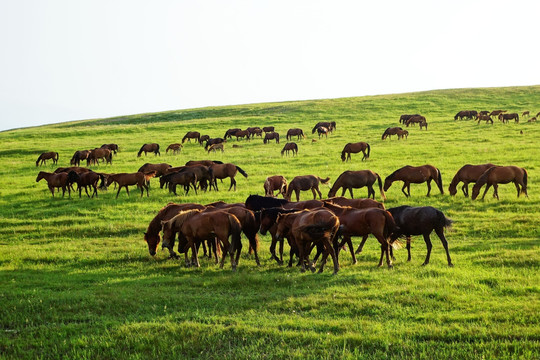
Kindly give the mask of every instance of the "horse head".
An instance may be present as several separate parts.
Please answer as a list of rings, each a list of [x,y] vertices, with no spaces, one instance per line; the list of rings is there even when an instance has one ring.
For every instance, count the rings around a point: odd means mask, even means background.
[[[155,235],[149,235],[149,234],[145,232],[144,235],[144,239],[147,243],[149,251],[150,256],[155,256],[157,251],[157,247],[161,239],[159,233]]]

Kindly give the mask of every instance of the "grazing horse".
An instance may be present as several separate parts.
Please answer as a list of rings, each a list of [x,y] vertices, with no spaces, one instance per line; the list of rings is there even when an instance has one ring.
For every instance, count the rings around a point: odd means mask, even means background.
[[[247,129],[245,130],[241,130],[236,132],[234,135],[236,138],[238,142],[239,138],[246,138],[249,142],[251,135],[251,134]]]
[[[141,172],[146,173],[151,171],[155,171],[155,177],[159,177],[164,175],[168,173],[168,170],[172,168],[173,167],[169,164],[165,163],[161,163],[157,164],[146,163],[138,169],[138,172]]]
[[[217,144],[225,142],[226,140],[222,138],[212,138],[208,140],[205,145],[205,150],[208,150],[209,147],[215,144]]]
[[[513,182],[517,191],[517,196],[518,198],[522,192],[528,198],[527,189],[527,171],[523,168],[515,166],[493,166],[484,172],[477,181],[472,190],[472,200],[476,199],[482,186],[486,185],[486,187],[481,200],[483,200],[490,186],[493,186],[494,190],[493,196],[499,200],[498,191],[498,184],[505,184]]]
[[[84,167],[80,167],[74,166],[76,167],[60,167],[55,170],[54,173],[63,173],[61,172],[69,173],[70,171],[74,171],[80,174],[81,173],[90,172],[94,170],[92,170]]]
[[[59,156],[58,152],[44,152],[46,153],[42,153],[38,158],[36,162],[36,167],[40,165],[46,164],[46,160],[51,159],[53,160],[53,164],[57,164]]]
[[[194,210],[182,211],[170,220],[162,222],[163,230],[163,241],[164,245],[172,242],[177,233],[179,234],[179,252],[186,253],[186,266],[193,264],[197,267],[201,267],[197,255],[197,244],[208,239],[215,238],[221,243],[221,247],[223,251],[220,267],[223,268],[226,255],[230,254],[232,270],[236,270],[236,265],[234,257],[235,248],[240,243],[241,229],[241,225],[238,219],[233,215],[223,210],[208,211]],[[187,260],[187,250],[192,249],[192,260],[190,264]],[[231,242],[228,241],[229,237],[231,237]]]
[[[137,157],[140,157],[143,151],[145,153],[145,157],[146,156],[148,152],[152,152],[156,155],[154,156],[160,155],[159,146],[157,143],[153,143],[149,144],[144,144],[139,151],[137,155]]]
[[[318,134],[319,138],[320,139],[323,134],[326,138],[327,138],[329,131],[330,133],[329,129],[323,126],[318,126],[316,130]]]
[[[427,254],[423,266],[429,264],[432,245],[430,235],[434,230],[440,239],[446,252],[448,266],[453,267],[448,248],[448,242],[444,234],[444,228],[451,226],[452,220],[447,218],[441,211],[430,206],[420,207],[401,206],[388,209],[395,221],[397,228],[391,236],[390,241],[392,244],[399,236],[406,236],[407,240],[408,261],[411,261],[410,243],[412,235],[422,235],[426,244],[427,250]],[[361,244],[359,248],[360,252],[363,244]]]
[[[231,179],[231,183],[229,191],[234,187],[234,191],[236,191],[236,182],[235,177],[238,171],[247,179],[248,175],[243,169],[231,163],[227,163],[225,164],[214,164],[209,167],[213,174],[214,182],[214,186],[217,192],[217,179],[223,179],[228,177]]]
[[[323,127],[327,128],[329,132],[331,132],[336,129],[336,122],[334,121],[330,122],[319,122],[314,126],[312,130],[312,134],[314,134],[317,130],[318,127]]]
[[[489,114],[489,115],[493,117],[495,116],[497,117],[501,114],[507,112],[507,110],[495,110],[493,111]]]
[[[198,142],[200,142],[200,136],[201,138],[200,132],[194,131],[190,131],[186,133],[182,140],[182,145],[186,140],[189,142],[192,140],[190,139],[194,139]]]
[[[64,172],[60,173],[51,173],[40,171],[35,181],[38,182],[42,179],[44,179],[47,181],[49,190],[54,198],[54,188],[62,188],[62,197],[64,197],[67,188],[69,198],[71,190],[69,184],[68,178],[68,174]]]
[[[255,135],[262,136],[262,129],[260,127],[256,126],[257,127],[249,127],[246,129],[250,135],[251,138],[255,137]]]
[[[90,150],[81,150],[75,152],[70,161],[70,164],[76,166],[80,166],[81,159],[82,160],[86,160],[88,157],[90,153]]]
[[[169,191],[177,195],[176,189],[177,185],[183,185],[186,196],[189,192],[190,187],[193,187],[195,194],[198,194],[196,189],[197,185],[197,177],[196,173],[188,170],[176,172],[165,175],[160,178],[160,188],[166,183],[168,184]]]
[[[204,142],[208,141],[210,138],[210,136],[208,135],[203,135],[199,138],[199,142],[200,146],[204,146]]]
[[[224,162],[220,161],[205,160],[201,160],[195,161],[196,160],[191,160],[185,163],[186,166],[203,165],[208,167],[214,164],[221,164]]]
[[[399,123],[401,123],[405,124],[408,119],[414,116],[419,116],[419,114],[404,114],[400,116]]]
[[[232,140],[232,136],[234,136],[237,132],[242,131],[240,128],[235,128],[231,129],[228,129],[225,134],[224,137],[224,139],[231,138]]]
[[[486,121],[486,125],[488,122],[492,122],[490,123],[493,124],[493,120],[492,119],[489,115],[484,115],[480,114],[477,116],[478,122],[479,125],[481,121]]]
[[[281,152],[282,157],[285,153],[286,153],[288,157],[289,151],[292,151],[293,156],[297,155],[298,151],[298,147],[296,143],[292,142],[288,143],[286,143]]]
[[[217,188],[214,184],[214,179],[212,171],[210,165],[221,163],[216,161],[208,161],[209,165],[196,165],[197,163],[201,163],[204,161],[189,161],[185,164],[189,164],[189,166],[183,168],[178,171],[193,171],[197,176],[200,188],[205,191],[206,191],[210,185],[210,191],[213,187],[217,192]]]
[[[112,151],[107,148],[98,148],[91,150],[87,158],[87,166],[88,166],[92,165],[90,164],[99,165],[99,159],[101,159],[107,163],[105,164],[111,164],[112,166]]]
[[[468,164],[459,169],[455,176],[453,178],[448,188],[450,195],[454,196],[457,192],[457,185],[459,182],[463,182],[462,190],[465,197],[469,197],[468,188],[468,183],[476,183],[482,174],[488,169],[497,165],[489,163],[486,164],[476,165],[472,165]]]
[[[118,184],[119,188],[116,197],[117,199],[122,187],[126,188],[127,195],[129,196],[129,190],[128,186],[135,185],[140,189],[142,198],[145,188],[148,196],[148,184],[149,180],[155,176],[155,171],[152,171],[148,173],[137,172],[135,173],[124,173],[112,174],[108,175],[106,187],[114,182]]]
[[[303,130],[299,128],[292,128],[287,131],[286,138],[287,140],[291,140],[292,138],[292,136],[297,136],[297,140],[300,140],[301,138],[305,138],[305,136]]]
[[[519,123],[519,115],[516,113],[511,113],[507,114],[499,114],[498,117],[503,123],[508,123],[508,121],[513,119],[516,122],[514,123]]]
[[[472,119],[477,117],[478,116],[478,112],[473,110],[473,111],[468,110],[464,110],[459,112],[455,115],[454,120],[457,120],[458,118],[461,120],[463,120],[463,118]]]
[[[284,176],[278,175],[273,176],[267,177],[263,185],[265,192],[265,196],[274,197],[274,191],[277,190],[278,192],[278,196],[281,194],[284,198],[287,190],[287,181]]]
[[[296,195],[296,201],[300,201],[299,200],[300,191],[304,191],[311,190],[315,200],[317,192],[320,198],[322,198],[322,195],[319,189],[319,182],[326,184],[329,182],[330,178],[322,179],[320,177],[312,175],[306,175],[304,176],[296,176],[290,183],[288,187],[287,192],[284,198],[290,202],[292,192],[294,191]]]
[[[381,245],[381,254],[378,266],[382,266],[383,262],[383,258],[385,254],[388,267],[392,268],[392,262],[390,257],[389,240],[390,235],[396,230],[396,224],[391,214],[384,210],[376,208],[360,209],[356,209],[348,207],[343,207],[329,203],[325,203],[325,207],[334,213],[339,219],[341,225],[340,230],[340,235],[344,236],[340,244],[337,244],[338,254],[340,249],[344,244],[348,245],[353,260],[353,264],[357,263],[351,237],[356,236],[363,236],[361,247],[364,244],[370,234],[374,235]],[[358,252],[362,251],[360,247]]]
[[[275,131],[275,127],[273,126],[266,126],[268,127],[264,127],[263,126],[262,131],[266,133],[273,132]]]
[[[98,197],[97,186],[100,179],[102,188],[105,183],[104,175],[92,171],[88,172],[79,173],[73,170],[68,173],[68,183],[77,183],[80,199],[82,196],[82,188],[84,187],[86,193],[89,198],[88,187],[89,186],[93,189],[92,198],[95,196]]]
[[[266,133],[265,134],[265,138],[264,136],[263,143],[265,144],[269,142],[273,139],[275,140],[275,142],[279,144],[279,133],[275,132],[268,132]]]
[[[537,117],[533,117],[531,118],[526,122],[533,123],[531,122],[536,122],[537,121]]]
[[[224,144],[222,143],[217,143],[219,144],[214,144],[210,146],[209,146],[207,151],[208,153],[212,152],[216,152],[217,150],[221,150],[222,154],[224,151]]]
[[[410,124],[415,125],[413,124],[418,123],[422,126],[423,123],[427,130],[427,122],[425,117],[421,115],[413,115],[415,116],[411,116],[406,122],[405,124],[408,128]]]
[[[265,208],[278,207],[282,207],[290,201],[275,198],[257,195],[249,195],[246,199],[245,203],[245,207],[253,211],[257,211],[261,210]]]
[[[313,265],[309,260],[309,254],[312,244],[322,246],[324,251],[319,270],[319,273],[322,273],[329,254],[332,258],[334,267],[334,275],[339,271],[339,265],[335,250],[333,245],[340,225],[339,219],[331,211],[324,209],[318,210],[304,210],[296,213],[288,214],[279,214],[276,221],[277,225],[276,238],[280,239],[290,233],[294,240],[294,244],[298,252],[301,264],[301,273],[306,271],[306,261],[313,273],[315,269]]]
[[[334,197],[326,199],[322,201],[327,202],[345,207],[345,206],[354,208],[359,209],[373,208],[386,209],[383,203],[370,199],[365,199],[361,198],[355,199],[350,199],[343,197]]]
[[[358,142],[356,143],[347,143],[344,148],[341,154],[341,157],[342,161],[351,160],[351,153],[357,153],[362,152],[363,156],[362,161],[369,158],[370,154],[370,146],[368,143],[364,142]]]
[[[103,148],[105,148],[111,150],[116,155],[119,149],[119,148],[117,144],[104,144],[100,147]]]
[[[168,153],[169,149],[170,151],[171,149],[173,154],[180,153],[182,148],[183,148],[183,145],[179,143],[172,143],[174,144],[170,144],[166,149],[166,153]]]
[[[353,193],[353,188],[361,188],[367,185],[368,191],[368,198],[372,197],[375,200],[375,192],[372,185],[377,181],[379,186],[381,196],[385,201],[386,197],[382,187],[382,180],[378,174],[370,170],[362,170],[360,171],[345,171],[339,176],[328,193],[328,197],[334,197],[339,188],[342,188],[342,196],[344,195],[347,189],[348,189],[352,198],[354,198]]]
[[[398,140],[399,140],[405,137],[406,138],[408,138],[409,132],[406,130],[397,130],[396,133],[397,137],[398,135]]]
[[[439,169],[431,165],[426,165],[415,167],[408,165],[395,171],[386,178],[384,184],[384,191],[388,190],[394,181],[403,181],[404,183],[402,190],[406,197],[410,197],[410,183],[420,183],[427,182],[428,191],[426,196],[430,196],[431,186],[431,181],[434,180],[442,194],[444,194],[441,174]],[[406,187],[407,192],[404,191]]]
[[[403,131],[404,130],[400,127],[389,127],[383,132],[382,136],[382,140],[385,140],[388,136],[391,140],[391,135],[395,135],[398,134],[399,131]]]
[[[529,117],[530,116],[530,112],[529,111],[525,111],[522,113],[522,117]]]

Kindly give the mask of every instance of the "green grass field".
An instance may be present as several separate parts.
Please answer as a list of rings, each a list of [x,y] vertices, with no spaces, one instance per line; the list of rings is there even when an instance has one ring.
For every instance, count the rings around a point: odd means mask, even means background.
[[[328,358],[531,359],[540,357],[539,241],[540,237],[540,124],[527,122],[487,125],[469,121],[453,121],[455,113],[465,109],[540,112],[540,86],[432,91],[418,93],[196,109],[75,122],[0,132],[0,358],[136,359],[161,358],[265,358]],[[268,175],[283,174],[289,181],[296,175],[314,174],[334,180],[345,170],[372,169],[384,178],[400,166],[430,164],[442,171],[445,195],[433,191],[428,199],[425,184],[411,186],[412,197],[406,200],[397,182],[387,192],[386,208],[404,204],[436,206],[456,222],[447,234],[454,268],[447,267],[444,249],[434,233],[431,264],[421,267],[427,249],[421,237],[414,238],[411,263],[406,261],[406,249],[397,251],[393,270],[376,267],[380,248],[371,236],[356,265],[351,265],[349,253],[341,252],[339,273],[332,277],[331,262],[323,274],[302,273],[269,260],[269,236],[261,238],[261,267],[244,252],[237,273],[232,273],[228,260],[224,269],[203,258],[200,269],[186,268],[181,260],[168,260],[166,251],[159,251],[155,258],[150,257],[142,235],[151,219],[167,202],[241,202],[250,194],[264,194],[262,184]],[[105,143],[117,143],[121,147],[111,166],[92,166],[97,172],[133,172],[146,162],[166,162],[178,167],[188,160],[211,159],[238,164],[249,174],[248,178],[237,175],[238,191],[228,193],[226,180],[218,192],[175,196],[159,188],[158,180],[153,179],[149,197],[141,198],[134,188],[129,198],[123,191],[117,200],[113,189],[100,192],[98,199],[52,197],[44,182],[34,182],[39,170],[54,171],[56,165],[34,166],[40,152],[59,151],[59,166],[67,166],[74,151],[98,147]],[[529,174],[528,198],[517,198],[513,184],[499,186],[500,202],[491,197],[491,189],[484,201],[472,201],[461,194],[451,198],[446,188],[461,165],[487,163],[525,167]],[[262,140],[227,142],[225,152],[208,156],[198,144],[186,143],[181,155],[165,155],[166,145],[179,141],[188,130],[221,137],[228,128],[274,125],[283,138],[280,144],[263,145]],[[402,113],[421,113],[428,119],[428,131],[410,128],[408,140],[380,140],[385,128],[397,125]],[[285,132],[291,127],[301,127],[309,137],[299,141],[298,157],[281,157]],[[371,146],[371,158],[363,163],[357,153],[348,164],[340,161],[340,152],[347,142],[367,141]],[[337,130],[327,138],[312,142],[311,128],[318,121],[337,121]],[[159,142],[162,156],[135,157],[142,143]],[[366,197],[367,189],[355,190],[355,197]],[[323,184],[321,190],[325,196],[330,189]],[[300,199],[309,199],[312,193],[303,193]]]

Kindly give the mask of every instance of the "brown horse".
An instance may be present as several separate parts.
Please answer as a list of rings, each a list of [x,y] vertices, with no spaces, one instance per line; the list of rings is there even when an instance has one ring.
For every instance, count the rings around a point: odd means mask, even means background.
[[[197,177],[197,180],[199,184],[200,189],[204,191],[208,190],[209,186],[211,191],[212,187],[217,191],[217,188],[214,183],[214,179],[212,171],[209,166],[199,165],[189,165],[178,171],[189,171],[194,172]],[[192,161],[187,162],[190,163],[196,163],[198,162]],[[212,164],[216,164],[213,161]]]
[[[280,175],[273,176],[267,177],[265,181],[263,186],[265,191],[265,196],[274,197],[274,191],[276,190],[278,191],[277,195],[279,196],[280,194],[285,197],[287,189],[287,183],[286,178]]]
[[[318,134],[320,140],[320,137],[324,135],[327,139],[328,134],[330,131],[329,129],[323,126],[318,126],[316,130]]]
[[[388,190],[394,181],[403,181],[404,183],[402,190],[406,197],[410,197],[410,183],[420,183],[427,182],[428,191],[426,196],[430,196],[431,186],[431,181],[434,180],[442,194],[444,194],[441,174],[439,169],[431,165],[426,165],[415,167],[408,165],[395,171],[386,178],[384,184],[384,191]],[[407,192],[404,191],[406,187]]]
[[[204,146],[204,142],[208,141],[210,138],[210,136],[208,135],[203,135],[199,138],[199,142],[200,146]]]
[[[483,200],[490,186],[493,186],[494,190],[493,196],[499,200],[498,191],[498,184],[505,184],[513,182],[516,188],[518,198],[522,192],[528,198],[527,189],[527,171],[523,168],[515,166],[495,166],[488,169],[482,174],[473,187],[471,199],[475,200],[476,199],[482,186],[487,185],[483,194],[482,199]]]
[[[212,138],[208,140],[205,145],[205,150],[208,150],[209,147],[215,144],[217,144],[221,143],[226,142],[226,140],[222,138]]]
[[[251,133],[247,130],[245,130],[235,131],[234,135],[236,138],[238,142],[239,138],[246,138],[249,142],[251,135]]]
[[[275,132],[269,132],[265,133],[265,138],[264,136],[263,143],[265,144],[269,142],[271,141],[269,140],[275,140],[275,142],[279,144],[279,133]]]
[[[370,154],[370,146],[368,143],[364,142],[358,142],[356,143],[347,143],[344,148],[341,154],[341,157],[342,161],[351,160],[351,153],[357,153],[362,152],[363,156],[362,161],[369,158]]]
[[[529,117],[530,115],[530,111],[525,111],[522,113],[522,117]]]
[[[260,127],[256,126],[257,127],[249,127],[246,129],[249,133],[251,138],[255,137],[255,135],[262,136],[262,129]]]
[[[339,271],[339,265],[335,250],[333,246],[340,224],[339,218],[331,212],[325,209],[317,210],[304,210],[296,213],[286,214],[279,214],[276,221],[277,225],[276,236],[279,239],[283,237],[290,232],[294,240],[294,244],[298,252],[301,264],[301,271],[305,273],[307,261],[312,272],[316,271],[313,265],[309,260],[309,253],[312,245],[322,245],[324,251],[319,270],[319,274],[323,272],[324,266],[329,254],[332,258],[334,267],[334,275]]]
[[[353,193],[353,188],[361,188],[365,186],[368,188],[368,198],[372,197],[375,200],[375,192],[372,185],[377,181],[379,186],[381,197],[386,201],[386,197],[382,188],[382,180],[378,174],[370,170],[362,170],[360,171],[345,171],[339,176],[328,193],[328,197],[334,197],[339,188],[342,188],[342,196],[344,195],[347,189],[348,189],[352,198],[354,198]]]
[[[233,137],[236,133],[237,132],[242,130],[239,128],[234,128],[232,129],[228,129],[225,134],[224,137],[224,139],[231,138],[232,140],[232,135]]]
[[[68,174],[64,172],[60,173],[51,173],[40,171],[35,181],[38,182],[42,179],[44,179],[47,181],[49,190],[54,198],[54,192],[55,188],[62,188],[62,197],[64,197],[67,188],[69,198],[71,191],[68,180]]]
[[[473,111],[468,110],[464,110],[459,112],[455,115],[454,120],[457,120],[458,118],[461,120],[463,120],[463,118],[472,119],[477,117],[478,116],[478,112],[473,110]]]
[[[490,123],[493,124],[493,120],[492,119],[489,115],[485,115],[479,114],[477,118],[478,119],[478,123],[479,125],[481,121],[486,121],[486,125],[488,122],[492,122]]]
[[[358,209],[375,208],[386,209],[383,203],[376,201],[372,199],[365,199],[361,198],[355,199],[350,199],[343,197],[334,197],[323,200],[325,202],[330,202],[330,203],[345,207],[350,207]]]
[[[234,191],[236,191],[236,182],[235,177],[238,171],[247,179],[248,175],[244,170],[237,166],[231,163],[227,163],[225,164],[214,164],[209,168],[212,172],[214,178],[214,185],[217,192],[217,183],[215,180],[220,179],[224,179],[228,177],[231,179],[231,183],[229,191],[234,187]]]
[[[381,246],[381,254],[378,266],[382,266],[383,262],[383,258],[385,254],[388,267],[392,268],[392,263],[389,252],[389,237],[397,228],[394,220],[391,214],[384,210],[376,208],[361,209],[355,209],[348,207],[343,207],[325,202],[325,207],[334,213],[339,219],[341,225],[340,229],[340,233],[344,238],[337,247],[339,250],[344,244],[348,245],[354,264],[358,263],[357,262],[352,242],[351,237],[356,236],[363,236],[362,245],[366,241],[369,234],[373,234],[379,242]]]
[[[405,124],[408,119],[414,116],[419,116],[419,114],[404,114],[400,116],[399,123],[401,123]]]
[[[196,187],[197,189],[197,176],[194,171],[187,170],[183,171],[169,173],[160,177],[160,188],[162,188],[167,184],[169,191],[177,195],[176,189],[177,185],[183,185],[186,196],[189,192],[190,187],[192,187],[197,195]]]
[[[182,148],[183,148],[183,145],[179,143],[172,143],[174,144],[170,144],[166,149],[166,153],[168,153],[169,150],[171,150],[173,154],[180,153]]]
[[[146,163],[138,169],[138,173],[139,172],[147,173],[153,171],[155,172],[155,177],[159,177],[168,173],[168,170],[172,168],[173,167],[169,164],[165,163],[154,164],[148,163]]]
[[[519,123],[519,115],[516,113],[511,113],[507,114],[499,114],[498,117],[503,123],[508,123],[509,120],[513,120],[516,122],[514,123]]]
[[[273,132],[275,131],[275,127],[273,126],[266,126],[268,127],[264,127],[263,126],[262,131],[266,133]]]
[[[385,140],[388,136],[391,140],[391,135],[395,135],[398,134],[398,131],[402,131],[404,130],[400,127],[389,127],[384,131],[382,136],[382,140]]]
[[[398,136],[398,140],[403,139],[405,136],[405,139],[407,139],[409,134],[410,133],[406,130],[397,130],[396,135]]]
[[[70,164],[76,166],[80,166],[81,159],[82,160],[86,160],[88,157],[90,153],[90,150],[81,150],[75,152],[70,161]]]
[[[224,144],[222,143],[217,143],[219,144],[214,144],[210,146],[209,146],[207,151],[208,153],[212,152],[216,152],[217,150],[221,150],[222,154],[224,151]]]
[[[499,116],[501,114],[506,112],[508,110],[494,110],[488,115],[491,116]]]
[[[99,159],[101,159],[107,163],[105,164],[111,164],[112,166],[112,151],[107,148],[98,148],[91,150],[87,158],[87,166],[88,166],[92,165],[90,164],[99,165]]]
[[[286,138],[287,140],[291,140],[292,138],[292,136],[297,136],[297,140],[300,140],[301,138],[305,138],[305,136],[303,130],[299,128],[292,128],[287,131]]]
[[[111,150],[116,155],[119,149],[119,148],[117,144],[104,144],[100,147],[103,148],[105,148]]]
[[[415,116],[411,116],[405,123],[406,126],[409,127],[409,125],[413,125],[417,123],[421,125],[421,127],[423,123],[427,130],[427,122],[425,117],[421,115],[413,115]]]
[[[54,173],[63,173],[61,172],[69,173],[70,171],[74,171],[80,174],[81,173],[89,172],[93,171],[93,170],[83,167],[79,167],[73,166],[75,167],[60,167],[55,170]]]
[[[462,190],[465,197],[469,197],[468,188],[468,183],[476,183],[482,174],[488,169],[497,165],[489,163],[486,164],[478,165],[472,165],[468,164],[459,169],[455,176],[453,178],[448,188],[450,195],[454,196],[457,192],[457,185],[459,182],[463,182]]]
[[[281,152],[282,157],[285,153],[286,153],[288,157],[289,151],[292,151],[293,156],[297,155],[298,151],[298,146],[296,143],[292,142],[288,143],[286,143]]]
[[[53,160],[53,164],[57,164],[59,156],[60,155],[56,152],[44,152],[46,153],[42,153],[38,158],[36,162],[36,167],[40,165],[46,164],[46,160],[51,159]]]
[[[156,143],[153,143],[149,144],[144,144],[139,151],[137,155],[137,157],[140,157],[143,151],[145,153],[145,157],[146,156],[148,152],[152,152],[156,155],[154,156],[160,155],[159,146],[160,145]]]
[[[319,122],[314,126],[312,130],[312,134],[314,134],[317,130],[318,127],[325,127],[330,132],[331,132],[336,129],[336,122],[334,121],[330,122]]]
[[[183,137],[182,142],[183,144],[186,140],[189,142],[193,139],[197,141],[198,142],[200,141],[200,137],[201,137],[200,133],[196,131],[189,131],[191,132],[187,132],[185,136]]]
[[[89,198],[88,188],[89,186],[93,189],[92,198],[95,196],[98,197],[97,186],[100,179],[103,188],[105,181],[104,175],[92,171],[79,173],[73,170],[68,173],[68,181],[70,184],[77,183],[80,199],[82,195],[83,186],[87,195]]]
[[[114,182],[118,184],[119,188],[116,197],[117,199],[122,187],[126,188],[127,195],[129,196],[129,190],[128,186],[135,185],[141,190],[141,198],[144,193],[144,189],[146,189],[147,195],[149,197],[148,190],[149,189],[148,184],[149,180],[155,176],[155,170],[148,173],[137,172],[135,173],[124,173],[112,174],[108,175],[106,187]]]
[[[187,250],[192,249],[192,262],[197,267],[201,267],[197,255],[197,243],[210,238],[216,238],[221,244],[223,251],[220,267],[223,268],[226,255],[230,254],[232,270],[236,270],[236,263],[234,257],[235,247],[240,243],[241,225],[238,219],[233,215],[223,210],[204,212],[200,210],[189,210],[181,212],[170,220],[162,222],[163,228],[163,243],[170,243],[177,233],[183,238],[179,242],[180,252],[185,252],[187,257]],[[228,240],[231,235],[231,242]]]
[[[319,182],[326,184],[329,182],[330,178],[322,179],[320,177],[312,175],[306,175],[304,176],[296,176],[291,182],[288,187],[287,192],[284,198],[290,202],[292,192],[294,191],[296,195],[296,201],[300,201],[299,200],[300,191],[304,191],[311,190],[315,199],[318,192],[319,198],[322,198],[322,195],[319,189]]]

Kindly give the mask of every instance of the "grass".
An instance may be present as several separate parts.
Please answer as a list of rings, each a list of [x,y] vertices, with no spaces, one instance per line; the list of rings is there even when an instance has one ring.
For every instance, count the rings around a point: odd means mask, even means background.
[[[512,112],[539,111],[540,86],[529,87],[445,90],[406,94],[196,109],[67,123],[2,132],[0,138],[0,286],[0,358],[264,358],[463,358],[538,358],[540,350],[539,303],[539,229],[540,199],[538,183],[540,176],[539,125],[534,123],[479,125],[470,121],[453,121],[456,112],[463,109],[507,109]],[[455,268],[447,268],[443,248],[435,236],[430,265],[421,268],[426,248],[420,236],[413,241],[412,262],[406,262],[406,250],[398,251],[394,270],[376,268],[379,252],[375,239],[370,238],[356,266],[344,251],[340,258],[341,270],[335,277],[328,266],[323,274],[301,274],[297,268],[288,269],[269,260],[269,237],[261,237],[261,267],[243,253],[237,273],[231,273],[228,261],[223,271],[205,259],[200,269],[191,269],[159,252],[155,259],[150,257],[141,235],[154,215],[168,202],[240,202],[252,193],[263,194],[262,184],[267,175],[281,174],[290,180],[297,175],[314,174],[334,180],[345,170],[373,169],[384,178],[400,166],[430,163],[441,169],[446,194],[426,197],[426,185],[411,185],[412,198],[405,199],[397,182],[388,190],[386,206],[431,204],[456,222],[447,235]],[[208,158],[236,163],[249,173],[249,178],[237,177],[238,191],[226,192],[227,180],[218,192],[176,197],[159,188],[155,179],[148,198],[122,192],[117,200],[113,191],[100,192],[99,199],[51,197],[44,182],[35,183],[38,170],[54,171],[52,163],[37,169],[34,162],[42,151],[59,151],[61,166],[67,165],[74,151],[116,142],[121,147],[111,166],[92,167],[107,172],[133,172],[146,162],[167,162],[177,167],[188,160]],[[187,143],[180,155],[135,157],[142,143],[158,142],[164,150],[169,143],[178,142],[188,130],[221,137],[227,128],[274,125],[283,137],[288,128],[299,127],[309,134],[308,139],[299,141],[299,157],[280,157],[280,151],[285,141],[263,145],[262,140],[240,141],[241,149],[227,144],[225,154],[206,155],[199,145]],[[529,198],[516,198],[514,185],[500,185],[500,202],[487,195],[485,201],[472,201],[461,194],[451,198],[446,190],[455,172],[464,164],[487,162],[525,167],[529,174]],[[379,140],[385,128],[396,125],[400,114],[419,112],[429,121],[428,132],[412,127],[407,141]],[[372,147],[371,158],[365,162],[353,154],[352,162],[342,163],[339,156],[345,143],[366,140]],[[318,121],[337,121],[337,132],[313,143],[310,129]],[[355,190],[355,197],[367,196],[367,189]]]

